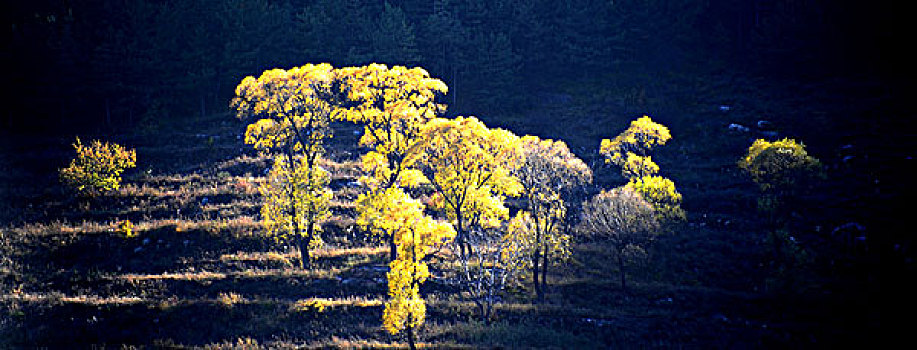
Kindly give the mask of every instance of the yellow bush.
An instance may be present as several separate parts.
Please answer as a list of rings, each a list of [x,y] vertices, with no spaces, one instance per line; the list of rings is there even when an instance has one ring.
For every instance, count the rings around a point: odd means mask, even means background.
[[[137,233],[133,230],[134,226],[130,220],[124,220],[118,223],[118,232],[122,234],[127,238],[132,238],[137,236]]]
[[[136,153],[134,149],[129,150],[119,145],[106,143],[95,140],[88,146],[84,146],[78,137],[74,146],[78,156],[70,162],[70,166],[59,170],[60,179],[64,184],[81,195],[94,196],[108,191],[120,189],[121,173],[126,169],[136,167]]]

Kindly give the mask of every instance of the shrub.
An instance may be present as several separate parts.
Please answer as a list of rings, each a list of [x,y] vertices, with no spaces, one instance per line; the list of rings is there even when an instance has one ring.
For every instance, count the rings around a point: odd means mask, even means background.
[[[78,156],[70,162],[70,166],[59,170],[60,179],[62,183],[80,195],[95,196],[108,191],[120,189],[121,173],[126,169],[136,167],[136,153],[134,149],[129,150],[119,145],[106,143],[95,140],[88,146],[84,146],[78,137],[74,146]]]
[[[134,227],[133,223],[129,220],[124,220],[119,222],[117,226],[117,231],[127,238],[132,238],[137,236],[137,232],[134,231]]]

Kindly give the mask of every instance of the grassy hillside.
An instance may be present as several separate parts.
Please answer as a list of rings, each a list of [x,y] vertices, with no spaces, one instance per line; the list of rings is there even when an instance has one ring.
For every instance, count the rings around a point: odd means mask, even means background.
[[[901,154],[868,128],[867,116],[893,98],[871,81],[783,82],[716,72],[701,74],[636,74],[599,77],[531,92],[536,103],[526,111],[480,116],[483,121],[523,134],[562,139],[596,171],[596,185],[608,188],[624,183],[615,169],[603,168],[597,154],[599,139],[613,137],[643,113],[671,128],[674,139],[653,156],[683,194],[688,220],[655,244],[646,262],[629,270],[630,289],[619,289],[617,267],[602,242],[577,241],[572,262],[549,273],[547,303],[534,304],[532,291],[515,287],[499,305],[492,325],[477,320],[474,306],[449,281],[448,258],[434,262],[434,278],[422,287],[428,303],[428,321],[420,332],[422,344],[439,348],[505,347],[510,348],[751,348],[844,347],[868,341],[883,323],[876,304],[875,252],[831,234],[835,228],[854,221],[879,234],[876,206],[898,187],[891,165]],[[296,252],[260,237],[258,185],[270,161],[251,153],[238,137],[245,126],[225,113],[160,125],[151,124],[127,134],[91,135],[137,148],[138,165],[115,194],[91,200],[70,198],[59,189],[55,169],[66,165],[73,136],[36,138],[22,135],[4,136],[0,170],[0,348],[114,346],[129,345],[172,348],[329,347],[403,347],[402,339],[388,334],[381,328],[387,250],[354,227],[353,200],[361,189],[350,184],[358,178],[355,125],[339,124],[325,168],[332,170],[333,218],[325,225],[325,247],[316,252],[313,269],[296,268]],[[734,165],[756,137],[770,137],[770,132],[802,139],[828,168],[829,178],[794,210],[793,236],[812,258],[806,263],[782,269],[768,242],[768,231],[755,209],[757,189]],[[132,220],[139,235],[128,239],[116,229],[120,220]],[[729,131],[732,122],[750,127],[748,132]],[[758,120],[767,120],[773,127],[757,128]]]

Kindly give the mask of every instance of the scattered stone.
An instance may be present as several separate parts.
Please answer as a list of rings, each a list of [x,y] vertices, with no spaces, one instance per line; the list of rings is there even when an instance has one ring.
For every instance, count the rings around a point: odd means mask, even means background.
[[[747,127],[739,124],[734,123],[730,123],[728,127],[730,131],[744,132],[748,132],[751,130]]]
[[[832,235],[836,234],[839,232],[848,230],[863,231],[866,229],[864,226],[856,222],[848,222],[848,223],[838,226],[832,231]]]
[[[597,326],[601,327],[611,325],[613,322],[609,320],[598,319],[588,318],[583,318],[582,320],[586,323],[594,324]]]
[[[731,110],[732,108],[731,106],[727,105],[721,105],[717,108],[722,112],[727,112]]]

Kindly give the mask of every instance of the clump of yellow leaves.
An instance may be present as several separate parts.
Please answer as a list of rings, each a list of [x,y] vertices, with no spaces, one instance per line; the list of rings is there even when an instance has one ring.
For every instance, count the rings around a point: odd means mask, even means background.
[[[372,150],[363,157],[362,168],[369,175],[362,181],[369,186],[376,188],[387,188],[398,185],[413,187],[425,181],[416,169],[419,153],[421,130],[427,122],[445,112],[445,105],[434,102],[436,97],[447,93],[447,87],[442,81],[430,77],[428,72],[420,68],[408,68],[401,66],[388,67],[379,63],[361,67],[349,67],[338,69],[338,74],[344,98],[336,112],[336,118],[363,125],[364,129],[359,144]]]
[[[605,156],[606,163],[614,164],[622,167],[622,172],[625,177],[652,175],[658,171],[658,167],[652,161],[648,155],[653,148],[663,145],[672,137],[667,127],[652,121],[649,116],[644,116],[631,122],[629,128],[612,139],[602,139],[600,147],[600,153]]]
[[[681,220],[685,219],[685,211],[679,207],[682,200],[682,195],[676,190],[674,182],[661,176],[645,176],[637,178],[633,178],[627,183],[626,187],[637,193],[649,202],[653,204],[657,214],[661,219],[676,220]]]
[[[129,220],[122,220],[117,225],[117,231],[125,237],[128,238],[132,238],[137,236],[137,232],[134,231],[134,224]]]
[[[819,160],[808,155],[804,145],[793,139],[785,138],[781,140],[770,142],[763,139],[758,139],[749,147],[748,152],[738,163],[739,167],[751,175],[753,181],[757,183],[763,191],[779,190],[791,187],[803,178],[814,175],[821,176],[821,164]]]
[[[77,137],[74,146],[77,154],[68,167],[59,170],[60,181],[81,195],[95,196],[104,192],[119,189],[122,180],[121,175],[123,171],[136,166],[136,151],[132,149],[129,150],[117,144],[95,140],[85,147]]]
[[[629,180],[627,187],[631,189],[653,205],[659,218],[680,220],[685,218],[685,213],[680,207],[682,196],[677,191],[673,181],[658,175],[660,168],[648,154],[656,147],[666,144],[672,137],[668,128],[651,120],[647,115],[633,121],[627,129],[613,139],[602,139],[600,147],[600,154],[604,155],[607,164],[614,164],[620,167],[623,176]]]

